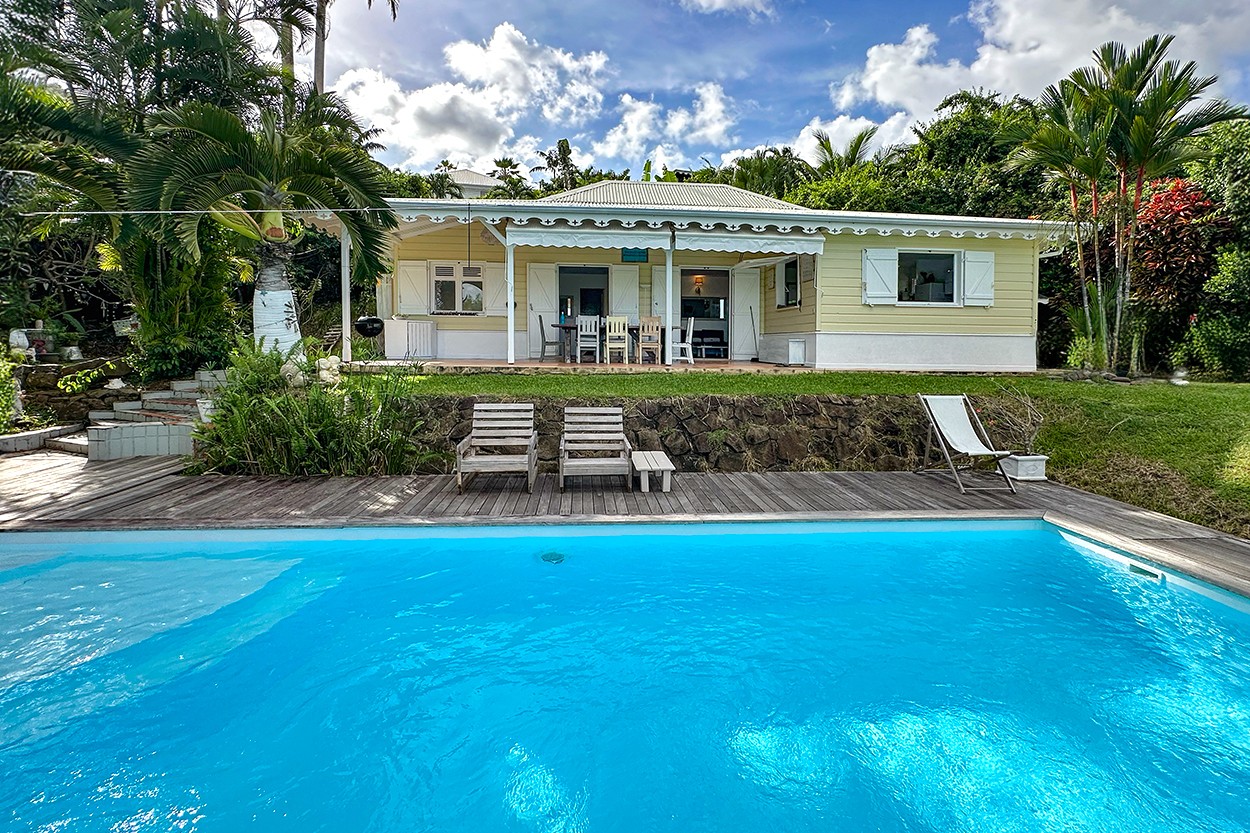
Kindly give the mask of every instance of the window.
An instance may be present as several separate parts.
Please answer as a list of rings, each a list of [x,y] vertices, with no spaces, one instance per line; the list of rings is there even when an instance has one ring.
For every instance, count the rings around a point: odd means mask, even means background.
[[[957,258],[955,252],[913,251],[899,251],[897,262],[897,299],[899,303],[955,304],[957,297]]]
[[[795,258],[776,265],[775,270],[777,307],[796,307],[800,305],[800,287],[799,258]]]
[[[485,311],[483,272],[482,266],[454,263],[434,264],[433,273],[432,313],[437,314],[477,314]]]

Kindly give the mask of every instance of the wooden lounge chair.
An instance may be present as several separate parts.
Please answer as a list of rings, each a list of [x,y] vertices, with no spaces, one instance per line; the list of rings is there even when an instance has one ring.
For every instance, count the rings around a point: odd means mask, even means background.
[[[622,475],[628,488],[632,492],[631,445],[624,434],[623,409],[608,407],[565,407],[565,426],[559,446],[559,472],[560,490],[564,490],[566,477],[588,475]]]
[[[962,494],[971,491],[997,491],[1002,489],[990,487],[976,487],[966,486],[960,476],[960,470],[971,470],[979,459],[992,458],[1009,491],[1016,493],[1015,487],[1002,465],[1002,460],[1012,452],[994,449],[983,426],[966,395],[920,395],[919,399],[931,423],[920,472],[949,467]],[[930,458],[935,439],[943,459],[930,464]]]
[[[533,403],[521,404],[488,403],[475,405],[471,432],[457,445],[456,460],[456,480],[458,492],[462,494],[469,478],[480,472],[509,473],[525,473],[527,477],[527,491],[532,493],[537,471],[537,433],[534,426],[534,407]]]

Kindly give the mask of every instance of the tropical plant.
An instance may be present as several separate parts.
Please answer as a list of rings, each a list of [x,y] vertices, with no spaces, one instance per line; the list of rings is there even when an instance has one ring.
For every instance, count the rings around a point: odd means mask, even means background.
[[[503,178],[501,184],[494,187],[484,195],[493,199],[525,200],[536,198],[536,193],[533,187],[525,180],[519,176],[508,176]]]
[[[325,79],[325,55],[328,30],[328,13],[331,0],[315,0],[314,25],[314,63],[313,88],[319,92],[326,92]],[[397,19],[398,7],[398,0],[386,0],[393,21]],[[373,0],[367,0],[367,5],[371,10]]]
[[[559,139],[555,146],[547,151],[539,151],[538,156],[542,159],[543,165],[531,167],[531,172],[543,171],[547,174],[554,188],[561,191],[568,190],[578,187],[579,169],[574,161],[570,144],[566,138]]]
[[[872,126],[860,131],[851,138],[843,149],[838,149],[833,146],[831,137],[826,131],[818,129],[811,131],[817,143],[815,173],[818,178],[827,178],[868,163],[870,159],[868,152],[871,143],[878,131],[878,127]]]
[[[1216,76],[1199,76],[1196,62],[1182,62],[1165,59],[1174,37],[1153,35],[1131,51],[1118,42],[1108,42],[1094,51],[1094,65],[1076,70],[1068,77],[1096,112],[1109,115],[1112,124],[1108,137],[1108,154],[1116,179],[1115,214],[1116,263],[1115,297],[1109,348],[1113,361],[1120,358],[1133,298],[1134,249],[1138,230],[1138,215],[1148,181],[1175,171],[1185,163],[1201,158],[1206,152],[1192,140],[1220,123],[1247,117],[1247,110],[1220,100],[1200,100],[1216,81]],[[1137,359],[1134,351],[1129,364]]]
[[[460,185],[452,177],[449,172],[451,167],[440,167],[424,177],[429,196],[440,199],[463,198],[463,191]]]
[[[397,223],[385,200],[384,170],[359,145],[365,132],[338,97],[310,90],[288,122],[272,112],[261,113],[259,130],[251,130],[239,116],[212,105],[190,103],[155,115],[151,121],[156,139],[139,154],[132,177],[136,204],[146,210],[176,212],[172,225],[180,248],[195,260],[201,259],[201,222],[205,216],[254,243],[258,260],[253,308],[254,337],[280,351],[288,351],[300,342],[299,322],[287,273],[300,212],[331,212],[351,236],[357,267],[372,275],[381,270],[387,231]]]
[[[325,386],[307,381],[317,379],[311,361],[301,359],[295,351],[281,353],[241,341],[232,354],[225,385],[215,391],[213,423],[200,429],[193,470],[237,474],[292,476],[329,475],[353,476],[407,474],[441,468],[442,456],[421,446],[414,439],[422,424],[410,416],[406,407],[407,373],[383,376],[376,384],[356,386]]]
[[[520,164],[515,160],[509,157],[503,157],[494,160],[494,168],[491,173],[491,175],[501,180],[506,180],[509,178],[521,176]]]
[[[801,185],[810,181],[814,175],[812,167],[789,147],[769,147],[736,159],[733,164],[731,182],[734,186],[781,199]]]

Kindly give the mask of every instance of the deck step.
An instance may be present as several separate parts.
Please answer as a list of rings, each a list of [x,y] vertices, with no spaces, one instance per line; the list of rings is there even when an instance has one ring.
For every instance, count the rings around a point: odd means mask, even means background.
[[[87,432],[83,431],[59,437],[45,440],[45,447],[68,453],[86,456],[88,452]]]

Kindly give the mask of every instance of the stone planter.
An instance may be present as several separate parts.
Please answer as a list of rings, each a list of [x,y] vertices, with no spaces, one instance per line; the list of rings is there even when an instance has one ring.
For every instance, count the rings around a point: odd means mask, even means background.
[[[1010,455],[1002,460],[1003,467],[1008,477],[1018,481],[1047,481],[1046,471],[1047,455],[1031,454]]]
[[[214,401],[210,398],[199,398],[195,400],[200,422],[207,424],[211,423],[215,410]]]

